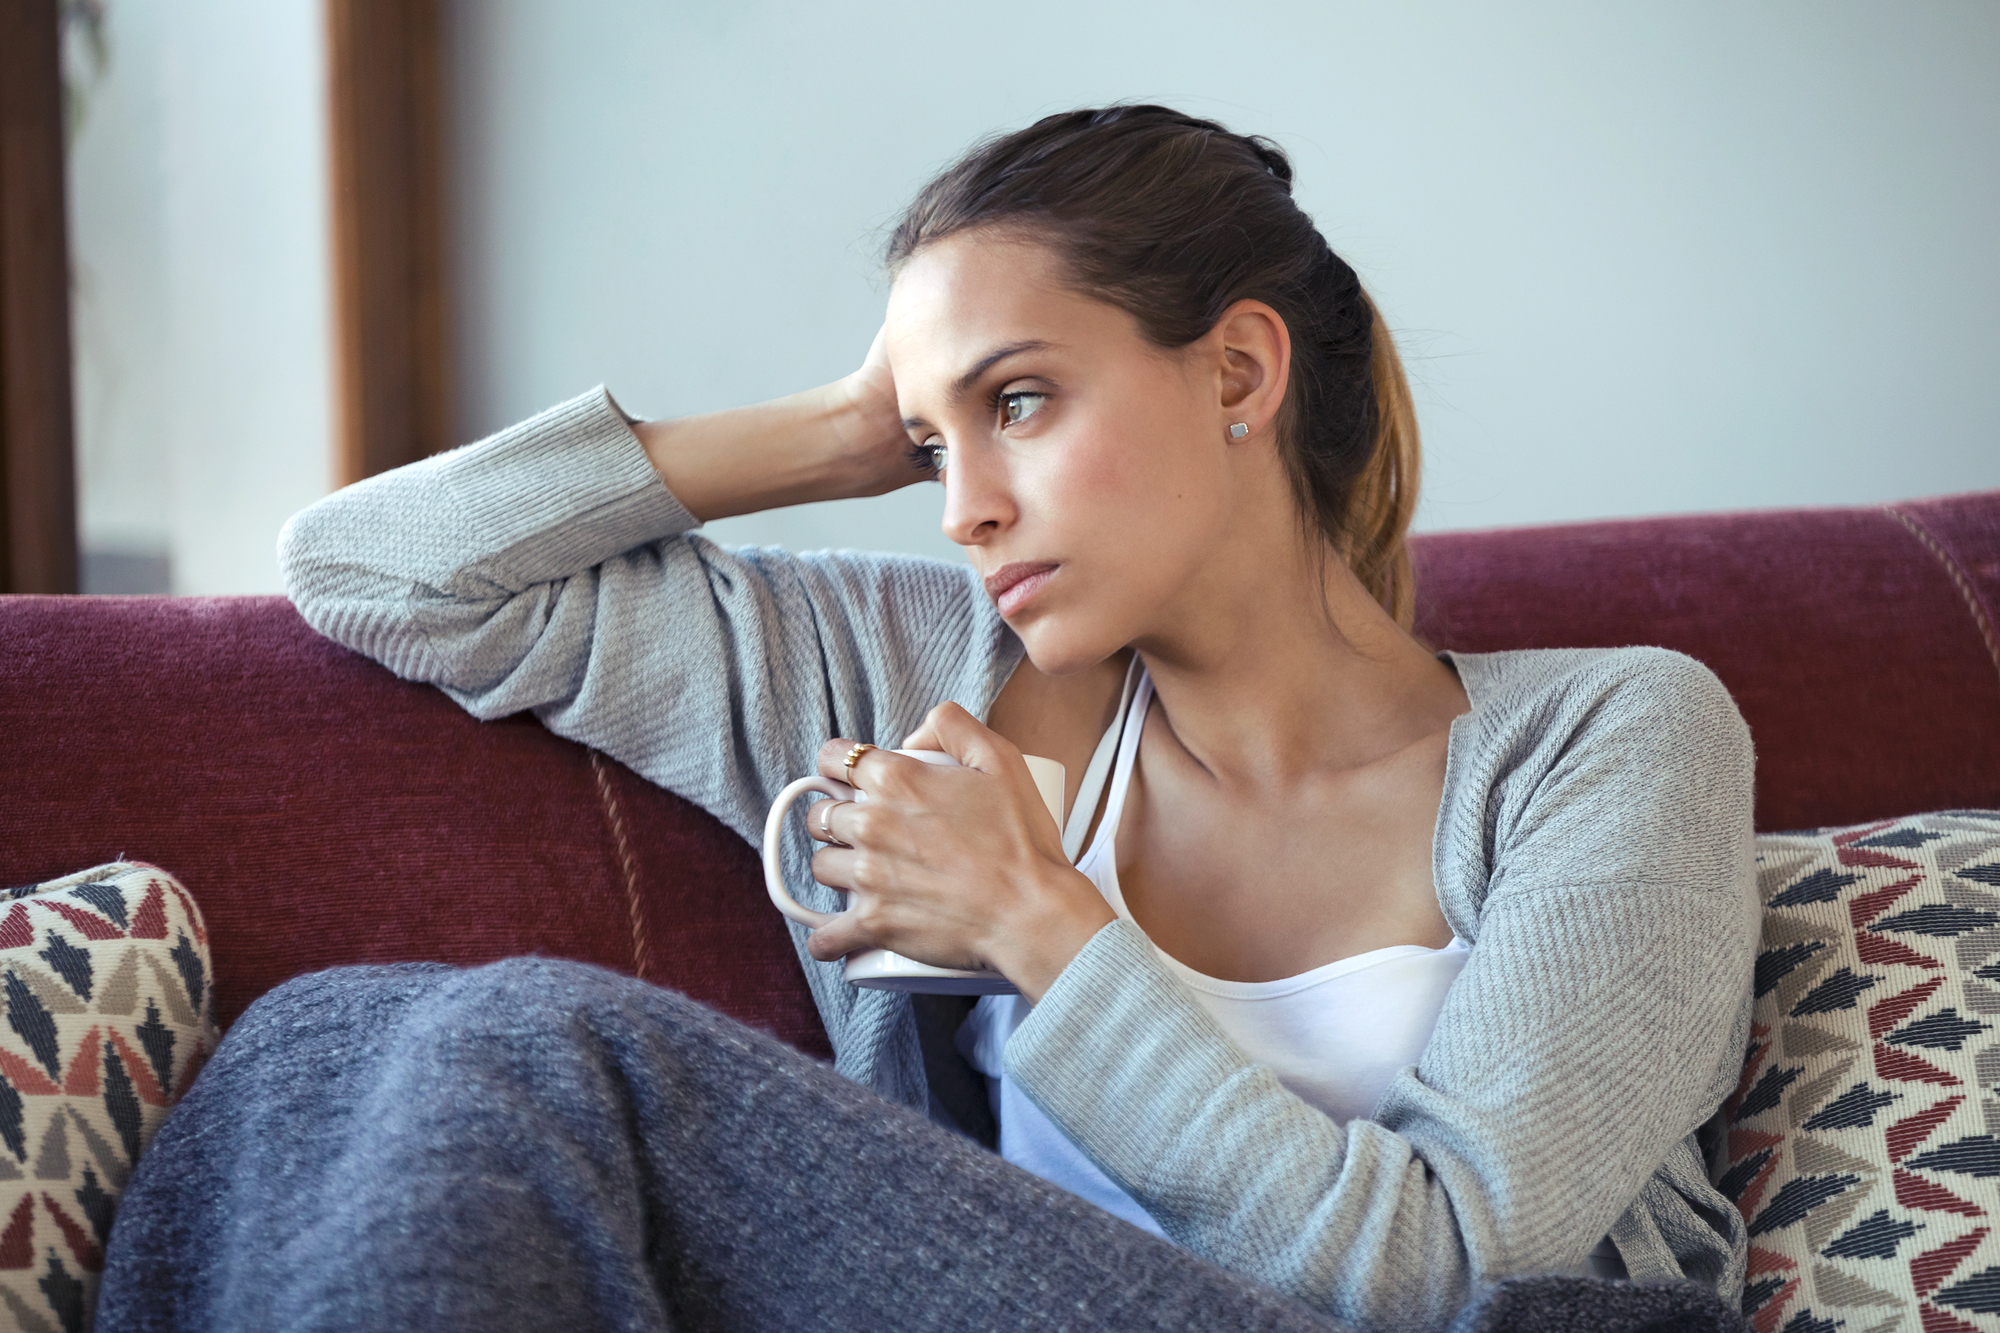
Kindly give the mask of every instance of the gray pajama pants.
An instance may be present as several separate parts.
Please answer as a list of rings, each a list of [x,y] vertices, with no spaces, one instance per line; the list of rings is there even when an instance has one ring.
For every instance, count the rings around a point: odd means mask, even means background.
[[[644,1331],[779,1333],[994,1333],[1018,1330],[1352,1331],[1348,1327],[1112,1217],[774,1040],[671,992],[583,964],[525,957],[469,970],[429,964],[344,968],[297,978],[257,1001],[236,1024],[134,1171],[110,1234],[95,1326],[103,1333],[318,1333],[331,1330]],[[1748,1324],[1701,1284],[1549,1275],[1491,1284],[1454,1320],[1452,1333],[1747,1333]]]
[[[867,1330],[1336,1330],[1346,1327],[1114,1218],[774,1040],[674,993],[580,963],[521,958],[470,970],[430,965],[343,968],[295,979],[260,1000],[238,1021],[134,1173],[110,1239],[96,1325],[102,1330],[486,1330]]]

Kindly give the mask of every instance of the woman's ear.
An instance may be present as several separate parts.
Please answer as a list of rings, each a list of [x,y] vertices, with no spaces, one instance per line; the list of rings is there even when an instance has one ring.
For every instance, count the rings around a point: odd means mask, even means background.
[[[1217,376],[1217,402],[1226,436],[1231,439],[1258,438],[1272,426],[1282,405],[1289,374],[1290,346],[1288,328],[1275,310],[1264,302],[1245,298],[1228,307],[1210,335],[1215,341]],[[1240,423],[1248,428],[1240,437],[1230,428]]]

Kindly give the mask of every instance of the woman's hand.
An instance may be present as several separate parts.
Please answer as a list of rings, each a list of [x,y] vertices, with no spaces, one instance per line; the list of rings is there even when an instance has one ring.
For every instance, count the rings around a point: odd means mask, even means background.
[[[790,505],[882,494],[935,475],[929,464],[912,461],[912,443],[902,425],[882,331],[878,332],[863,365],[853,373],[827,385],[757,405],[691,417],[633,423],[633,429],[652,464],[674,496],[701,522]]]
[[[857,494],[880,494],[936,475],[928,463],[918,466],[910,456],[913,443],[904,427],[886,349],[886,324],[877,331],[862,365],[834,386],[845,395],[849,410],[839,418],[838,431],[842,446],[856,475],[876,477],[874,488]]]
[[[1057,830],[1018,748],[953,702],[935,707],[902,748],[943,750],[962,766],[935,766],[886,750],[866,750],[855,765],[850,781],[868,796],[865,802],[819,803],[806,821],[815,838],[833,843],[814,854],[815,879],[851,893],[848,909],[810,936],[809,951],[818,960],[835,960],[859,948],[881,947],[938,967],[997,970],[1036,1000],[1082,947],[1114,914],[1092,881],[1069,865]],[[819,772],[849,782],[843,763],[854,742],[836,737],[819,754]]]

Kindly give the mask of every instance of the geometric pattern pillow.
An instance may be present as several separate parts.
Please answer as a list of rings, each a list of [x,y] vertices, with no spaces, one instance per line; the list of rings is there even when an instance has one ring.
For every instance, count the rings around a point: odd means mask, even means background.
[[[1715,1181],[1746,1219],[1750,1247],[1743,1310],[1759,1333],[2000,1333],[2000,811],[1947,811],[1847,828],[1759,836],[1757,862],[1764,908],[1761,950],[1755,964],[1753,1022],[1741,1082],[1723,1109],[1728,1128]]]
[[[216,1044],[207,932],[191,896],[171,875],[151,865],[120,861],[53,881],[0,892],[0,1168],[0,1324],[32,1333],[82,1333],[89,1328],[111,1220],[133,1165]]]

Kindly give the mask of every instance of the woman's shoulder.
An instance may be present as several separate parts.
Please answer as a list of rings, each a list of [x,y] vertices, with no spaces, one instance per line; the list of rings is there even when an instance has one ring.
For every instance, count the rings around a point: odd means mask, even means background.
[[[769,578],[795,579],[817,590],[833,591],[855,609],[865,609],[872,601],[916,598],[937,610],[960,614],[992,613],[981,618],[999,619],[970,565],[909,553],[843,548],[798,550],[772,545],[734,545],[719,543],[703,534],[688,535],[711,567],[739,566]]]
[[[1728,689],[1708,666],[1692,656],[1660,646],[1631,646],[1610,648],[1525,649],[1483,653],[1446,652],[1469,696],[1477,729],[1497,737],[1570,745],[1581,736],[1648,738],[1654,745],[1721,737],[1720,733],[1748,733]]]
[[[1021,641],[998,613],[970,565],[913,554],[852,549],[790,550],[779,546],[722,545],[698,533],[682,538],[700,570],[699,600],[713,606],[724,624],[752,630],[770,650],[787,652],[793,686],[821,675],[839,727],[861,727],[850,735],[900,738],[917,728],[930,708],[948,699],[984,718],[1025,653]]]
[[[1608,873],[1637,882],[1696,853],[1733,868],[1749,838],[1754,767],[1749,731],[1727,690],[1708,667],[1685,654],[1654,647],[1450,654],[1474,707],[1454,725],[1446,779],[1447,842],[1471,859],[1462,866],[1479,882],[1525,855],[1547,871],[1594,879]],[[1729,882],[1728,874],[1704,877],[1711,885]]]
[[[693,537],[712,582],[748,577],[770,589],[779,614],[810,614],[821,640],[863,646],[900,674],[928,665],[958,675],[974,658],[999,675],[992,687],[996,692],[1022,653],[1020,641],[998,613],[970,565],[912,554],[848,549],[793,551],[773,546],[721,547],[698,535]]]
[[[1719,678],[1699,659],[1670,648],[1640,645],[1620,647],[1522,649],[1475,653],[1448,651],[1442,653],[1458,670],[1477,706],[1481,692],[1510,695],[1621,691],[1636,688],[1675,696],[1710,693],[1721,689]]]

